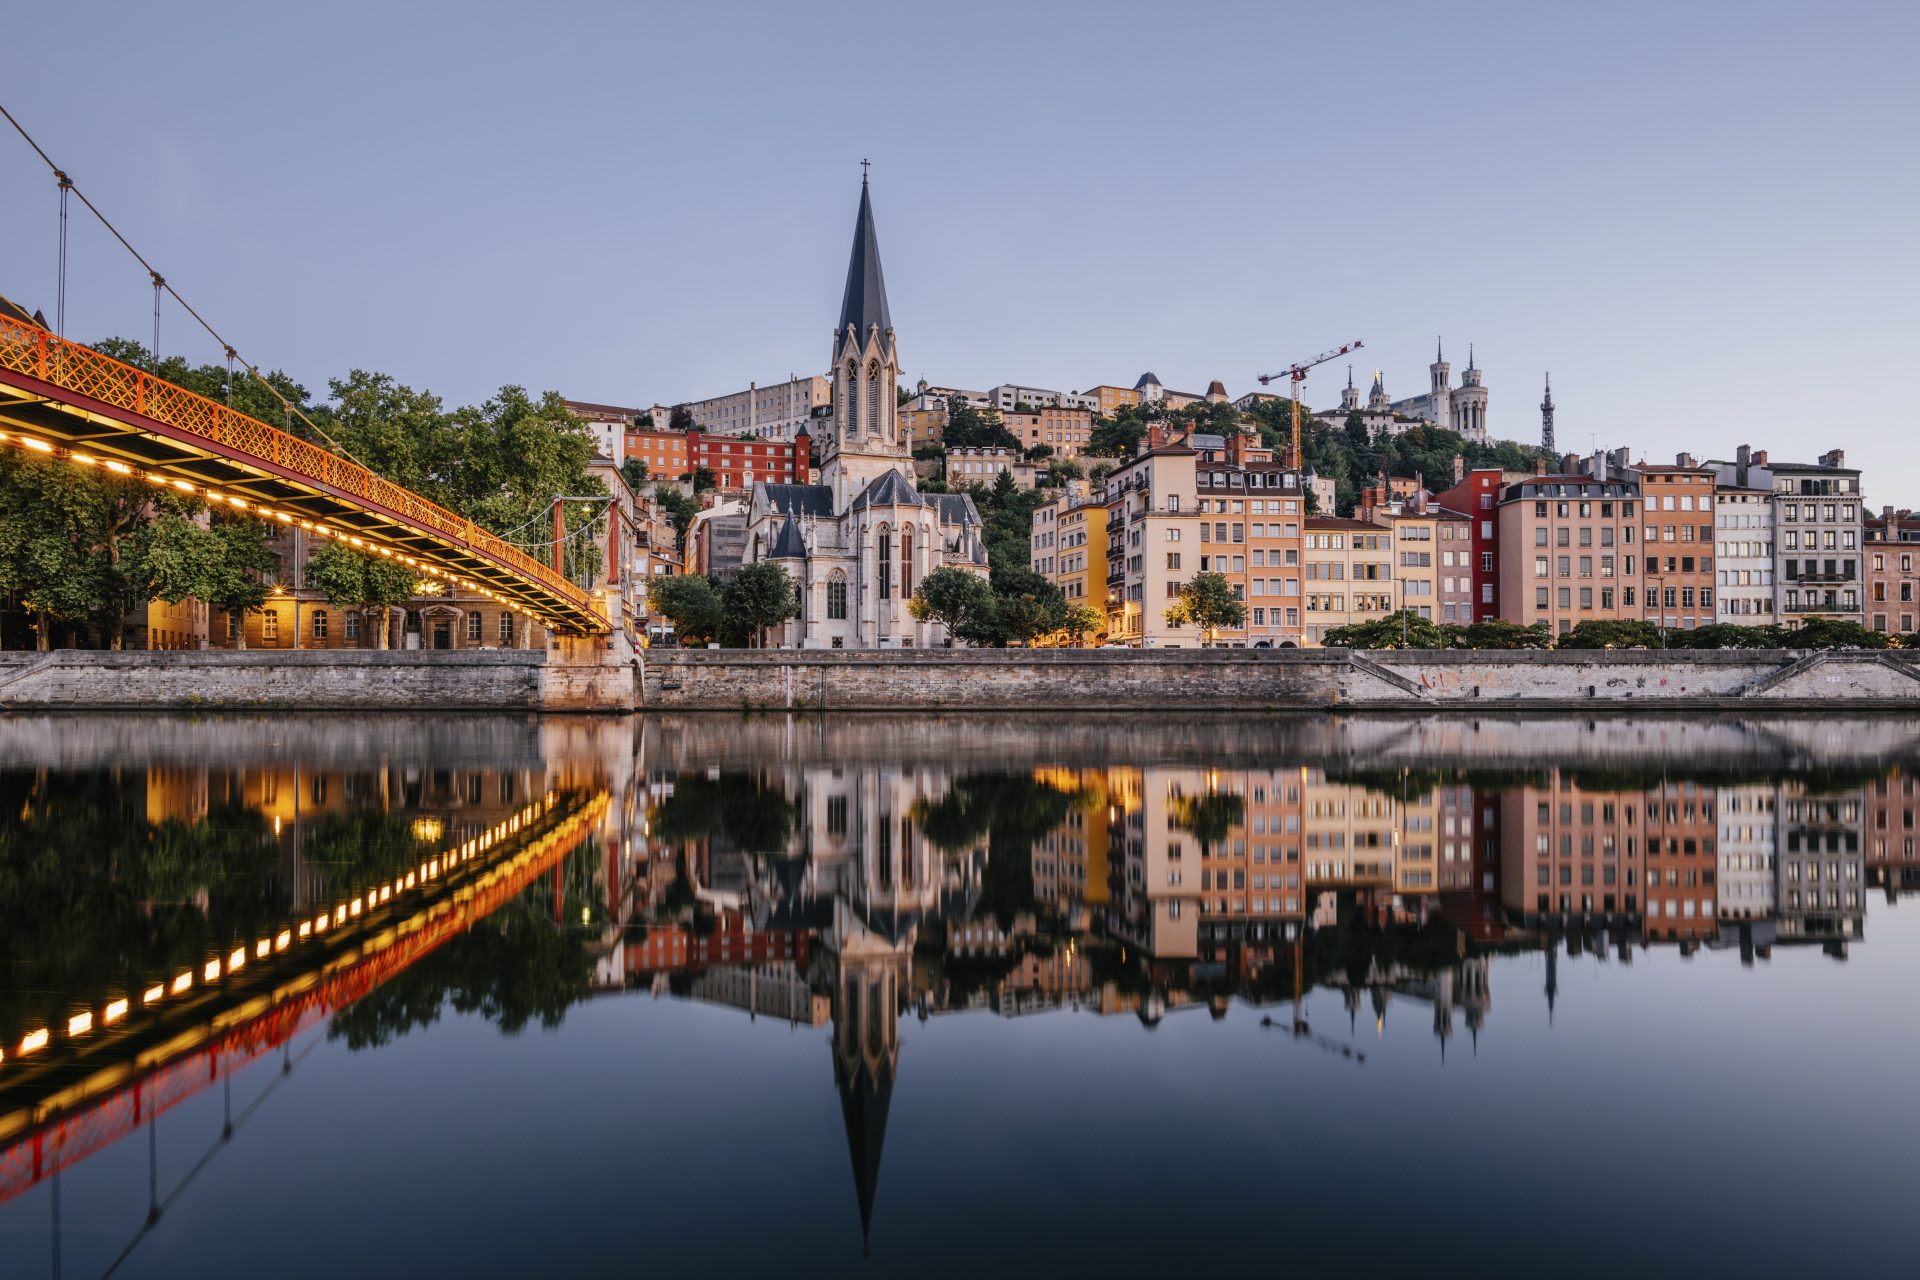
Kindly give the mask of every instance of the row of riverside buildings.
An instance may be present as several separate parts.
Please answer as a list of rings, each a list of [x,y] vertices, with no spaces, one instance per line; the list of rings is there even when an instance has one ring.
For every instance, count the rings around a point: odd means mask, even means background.
[[[1670,465],[1629,460],[1625,448],[1538,464],[1532,473],[1456,468],[1449,487],[1435,493],[1420,480],[1383,479],[1363,490],[1352,518],[1318,514],[1332,504],[1305,496],[1314,481],[1243,436],[1169,435],[1157,428],[1098,485],[1072,484],[1032,517],[1031,568],[1058,586],[1069,602],[1105,607],[1108,643],[1154,647],[1196,645],[1202,638],[1164,618],[1180,589],[1198,573],[1220,573],[1247,608],[1244,626],[1209,638],[1216,645],[1262,647],[1316,646],[1334,628],[1381,619],[1401,609],[1443,625],[1499,619],[1562,635],[1588,620],[1642,620],[1678,630],[1718,623],[1795,625],[1812,618],[1840,619],[1897,635],[1916,630],[1920,518],[1864,507],[1860,472],[1835,448],[1811,462],[1785,462],[1742,445],[1733,460],[1701,462],[1683,453]]]

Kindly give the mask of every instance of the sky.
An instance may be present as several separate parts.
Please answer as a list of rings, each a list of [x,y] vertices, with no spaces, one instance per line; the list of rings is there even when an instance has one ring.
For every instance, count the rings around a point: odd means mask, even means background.
[[[948,385],[1129,386],[1147,369],[1176,390],[1254,390],[1256,377],[1359,337],[1356,380],[1380,369],[1395,398],[1424,392],[1437,336],[1458,376],[1473,343],[1495,436],[1537,441],[1542,376],[1552,371],[1561,449],[1627,446],[1635,457],[1726,456],[1741,442],[1799,459],[1842,446],[1872,504],[1920,505],[1920,467],[1897,387],[1920,372],[1920,159],[1920,4],[1283,3],[651,4],[97,4],[22,5],[8,17],[2,102],[193,306],[260,366],[283,368],[313,389],[358,366],[467,404],[508,383],[616,404],[675,403],[826,368],[865,158],[871,160],[876,218],[905,377]],[[0,135],[0,292],[53,315],[58,205],[53,179],[21,140]],[[69,336],[151,335],[151,287],[144,272],[83,216],[70,232]],[[161,347],[212,361],[220,351],[168,303]],[[1336,402],[1344,361],[1308,380],[1309,404]]]

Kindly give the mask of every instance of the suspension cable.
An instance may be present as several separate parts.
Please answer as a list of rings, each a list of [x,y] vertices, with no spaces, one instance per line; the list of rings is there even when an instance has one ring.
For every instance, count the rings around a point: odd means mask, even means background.
[[[57,336],[64,338],[64,321],[66,273],[66,196],[70,190],[102,225],[153,278],[157,292],[163,290],[217,342],[235,357],[251,376],[280,401],[288,426],[296,416],[335,453],[361,465],[366,465],[336,442],[316,423],[276,388],[253,363],[239,356],[231,344],[157,272],[145,258],[54,162],[48,154],[4,106],[0,104],[0,113],[47,165],[59,181],[61,192],[60,272],[57,304]]]

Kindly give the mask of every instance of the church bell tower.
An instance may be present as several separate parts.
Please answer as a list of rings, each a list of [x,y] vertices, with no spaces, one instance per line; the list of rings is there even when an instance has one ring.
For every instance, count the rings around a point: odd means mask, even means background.
[[[832,372],[834,424],[823,449],[822,481],[832,489],[835,510],[842,510],[874,480],[890,470],[908,471],[907,452],[900,443],[897,417],[898,353],[889,311],[867,179],[864,175],[841,312],[834,338]]]

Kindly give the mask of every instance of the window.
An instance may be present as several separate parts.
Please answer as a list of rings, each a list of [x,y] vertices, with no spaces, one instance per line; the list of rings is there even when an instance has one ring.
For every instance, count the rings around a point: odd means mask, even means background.
[[[892,553],[893,541],[890,533],[884,530],[879,534],[877,559],[878,595],[880,599],[890,599],[892,595]]]
[[[277,642],[279,638],[279,614],[273,610],[267,610],[262,615],[262,641],[272,641]]]
[[[323,641],[328,638],[329,630],[329,622],[327,610],[317,608],[312,614],[310,626],[311,639]]]
[[[847,616],[847,581],[842,573],[835,571],[827,583],[827,615],[830,620],[844,620]]]
[[[481,641],[483,632],[483,616],[477,611],[472,611],[467,615],[466,624],[466,638],[469,643],[477,644]]]
[[[502,646],[512,647],[513,642],[513,614],[506,612],[499,614],[499,641]]]
[[[358,641],[361,636],[361,619],[358,613],[351,611],[344,615],[344,638],[349,641]]]

